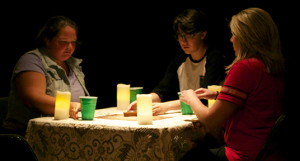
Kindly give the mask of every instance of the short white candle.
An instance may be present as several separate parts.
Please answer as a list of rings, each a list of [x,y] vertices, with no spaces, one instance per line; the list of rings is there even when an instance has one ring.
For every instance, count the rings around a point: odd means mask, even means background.
[[[152,124],[153,119],[152,108],[152,98],[151,94],[137,94],[137,116],[138,124],[143,125]]]
[[[60,120],[61,119],[65,119],[69,118],[70,101],[71,97],[71,93],[69,92],[65,92],[57,91],[56,94],[55,111],[54,115],[54,119]]]
[[[214,85],[212,85],[207,87],[209,88],[207,89],[216,91],[220,92],[222,87],[223,86]],[[208,106],[209,108],[212,107],[213,103],[214,105],[215,100],[213,99],[209,100],[208,101]]]
[[[128,106],[129,106],[130,102],[130,85],[122,84],[117,84],[117,110],[126,111]]]

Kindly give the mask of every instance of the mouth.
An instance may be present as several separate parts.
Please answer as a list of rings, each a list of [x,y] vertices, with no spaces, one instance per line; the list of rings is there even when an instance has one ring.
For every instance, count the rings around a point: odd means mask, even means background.
[[[73,53],[70,51],[65,51],[64,54],[69,55]]]

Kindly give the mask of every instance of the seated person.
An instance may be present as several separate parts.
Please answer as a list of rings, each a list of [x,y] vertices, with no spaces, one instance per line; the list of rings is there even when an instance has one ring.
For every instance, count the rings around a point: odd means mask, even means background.
[[[5,131],[12,133],[16,133],[24,135],[26,130],[27,124],[30,119],[43,116],[54,116],[56,91],[67,91],[71,92],[70,116],[75,119],[77,119],[77,113],[80,108],[80,103],[79,96],[89,95],[89,94],[85,86],[84,75],[79,65],[83,60],[72,57],[73,54],[76,47],[78,30],[77,25],[73,21],[66,17],[60,16],[56,16],[49,19],[37,36],[37,49],[27,52],[20,58],[15,67],[12,76],[11,87],[8,104],[8,112],[2,126]]]
[[[223,125],[225,129],[224,138],[225,144],[219,148],[215,149],[204,149],[201,145],[186,155],[182,160],[193,160],[199,156],[205,160],[255,160],[258,154],[265,144],[268,136],[274,126],[276,121],[283,112],[283,105],[284,85],[283,78],[285,69],[283,56],[281,50],[280,40],[278,30],[276,25],[269,14],[264,10],[257,8],[250,8],[244,10],[233,16],[230,25],[232,36],[230,40],[232,42],[236,57],[232,64],[228,66],[228,73],[220,93],[203,88],[196,90],[186,90],[182,92],[180,100],[190,105],[199,120],[208,132]],[[263,160],[285,160],[283,155],[278,148],[272,146],[272,152],[265,153]],[[212,107],[207,108],[198,98],[213,99],[218,97]]]
[[[191,89],[195,90],[201,87],[206,87],[209,85],[216,85],[223,81],[225,77],[224,61],[222,53],[207,42],[207,37],[209,34],[209,21],[207,15],[202,12],[203,11],[192,9],[185,10],[176,17],[173,24],[173,28],[176,34],[176,38],[185,54],[178,55],[168,66],[166,74],[157,87],[154,88],[152,92],[153,108],[153,114],[155,115],[164,113],[169,110],[180,109],[180,102],[177,93],[184,90]],[[128,110],[136,110],[136,102],[134,102],[129,105]]]

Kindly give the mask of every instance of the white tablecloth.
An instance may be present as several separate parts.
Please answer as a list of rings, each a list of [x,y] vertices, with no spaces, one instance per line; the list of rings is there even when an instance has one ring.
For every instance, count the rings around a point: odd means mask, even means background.
[[[114,108],[96,110],[94,121],[84,121],[80,119],[76,120],[71,119],[61,120],[56,120],[52,117],[44,117],[32,119],[29,122],[26,134],[26,138],[36,154],[39,160],[49,160],[53,161],[58,160],[102,160],[106,161],[125,160],[177,160],[183,156],[193,145],[193,139],[197,137],[192,123],[184,120],[196,119],[196,115],[183,115],[179,112],[175,112],[160,116],[154,121],[152,125],[139,125],[136,120],[136,117],[125,118]]]

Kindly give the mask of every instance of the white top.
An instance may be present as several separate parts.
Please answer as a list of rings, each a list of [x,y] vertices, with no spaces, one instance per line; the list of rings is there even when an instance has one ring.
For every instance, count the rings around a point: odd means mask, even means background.
[[[201,87],[200,84],[200,77],[205,75],[205,71],[206,71],[205,67],[206,61],[206,56],[199,62],[193,62],[191,59],[187,58],[185,62],[181,64],[177,71],[180,87],[180,91],[191,89],[195,90]]]

